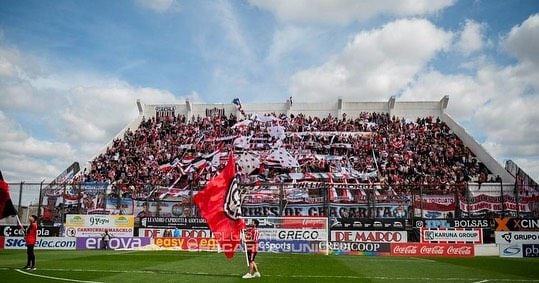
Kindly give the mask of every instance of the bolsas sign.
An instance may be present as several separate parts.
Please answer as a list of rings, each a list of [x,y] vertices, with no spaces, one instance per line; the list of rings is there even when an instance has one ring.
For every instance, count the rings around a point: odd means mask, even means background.
[[[339,230],[332,230],[330,240],[340,242],[353,242],[386,243],[398,243],[407,242],[407,231],[361,231]]]

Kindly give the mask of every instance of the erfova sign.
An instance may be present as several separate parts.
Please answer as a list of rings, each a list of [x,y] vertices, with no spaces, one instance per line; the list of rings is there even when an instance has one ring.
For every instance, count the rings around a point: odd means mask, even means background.
[[[390,252],[391,256],[439,256],[462,257],[467,257],[474,256],[475,252],[473,244],[439,244],[417,243],[392,243]]]
[[[360,242],[393,243],[402,243],[407,242],[407,231],[361,231],[339,230],[332,230],[331,233],[331,241],[352,242]]]
[[[151,244],[151,238],[147,237],[120,237],[114,238],[114,237],[109,240],[108,247],[112,249],[123,249],[138,248],[146,246]],[[102,238],[86,237],[78,237],[76,240],[76,250],[85,249],[99,249],[103,247],[103,243]]]

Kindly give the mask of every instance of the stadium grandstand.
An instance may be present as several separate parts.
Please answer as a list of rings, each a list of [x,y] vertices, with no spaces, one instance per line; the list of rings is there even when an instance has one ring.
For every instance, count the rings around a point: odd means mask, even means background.
[[[243,208],[243,216],[324,216],[338,218],[415,218],[481,217],[498,215],[538,216],[538,185],[511,161],[507,171],[462,127],[446,113],[449,97],[445,96],[440,101],[400,102],[393,97],[386,102],[348,102],[341,99],[326,104],[285,102],[265,104],[241,104],[238,98],[229,104],[198,104],[187,101],[183,104],[147,105],[137,100],[139,116],[120,132],[79,171],[78,164],[71,166],[55,181],[42,190],[39,213],[45,223],[60,225],[68,213],[97,214],[134,214],[138,225],[143,217],[156,216],[169,217],[198,215],[197,208],[192,202],[193,196],[224,167],[229,151],[235,152],[240,181],[246,192]]]

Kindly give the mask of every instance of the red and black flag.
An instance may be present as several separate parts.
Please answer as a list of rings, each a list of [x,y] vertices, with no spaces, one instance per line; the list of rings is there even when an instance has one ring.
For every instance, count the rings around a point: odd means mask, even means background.
[[[240,243],[240,231],[246,227],[241,215],[242,194],[235,177],[235,163],[233,151],[231,152],[227,164],[221,173],[210,181],[202,191],[195,195],[194,202],[198,205],[201,214],[207,221],[209,227],[225,254],[227,258],[232,258]]]
[[[0,219],[2,219],[9,216],[13,216],[17,215],[17,212],[14,206],[10,197],[9,189],[9,185],[4,181],[1,171],[0,172]]]

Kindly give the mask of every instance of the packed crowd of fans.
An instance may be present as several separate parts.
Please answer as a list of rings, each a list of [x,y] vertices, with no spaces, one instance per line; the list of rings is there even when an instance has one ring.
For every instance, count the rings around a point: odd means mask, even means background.
[[[257,169],[246,174],[269,182],[288,181],[281,176],[287,173],[307,173],[358,172],[361,176],[353,181],[360,183],[380,183],[383,187],[395,190],[409,190],[419,185],[434,185],[440,190],[469,181],[485,182],[494,181],[487,170],[446,124],[437,118],[427,117],[413,121],[391,117],[385,113],[361,113],[359,117],[349,118],[345,115],[341,117],[308,117],[304,115],[280,115],[268,114],[264,116],[250,115],[241,119],[233,116],[194,117],[190,120],[183,116],[144,119],[137,129],[127,130],[122,139],[116,139],[106,151],[91,162],[91,167],[83,173],[82,181],[109,182],[117,186],[136,188],[149,184],[182,187],[188,184],[195,186],[202,184],[217,173],[224,164],[220,162],[215,163],[215,153],[226,160],[226,153],[235,147],[236,153],[247,152],[257,153],[261,161]],[[276,148],[285,148],[298,162],[299,166],[286,168],[264,160],[264,155]],[[237,146],[236,141],[240,137],[249,137],[248,145]],[[206,157],[205,166],[187,166]]]

